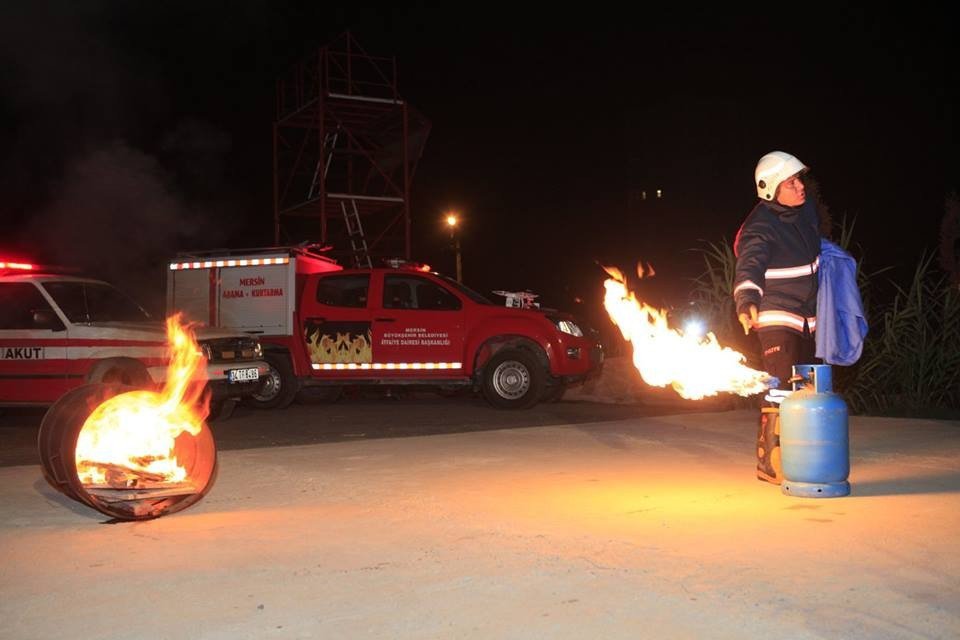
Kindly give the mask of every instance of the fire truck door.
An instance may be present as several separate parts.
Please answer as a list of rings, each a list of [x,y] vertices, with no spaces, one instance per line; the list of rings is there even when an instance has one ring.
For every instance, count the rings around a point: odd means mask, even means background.
[[[307,285],[300,309],[303,335],[314,374],[330,376],[345,372],[365,371],[372,368],[370,311],[368,301],[370,274],[332,274],[318,278],[312,292]]]
[[[0,402],[47,403],[54,401],[79,382],[68,377],[66,355],[66,333],[64,324],[34,284],[27,282],[0,283]]]
[[[396,367],[402,372],[417,376],[436,371],[441,377],[463,369],[464,314],[461,300],[446,288],[428,278],[411,274],[385,274],[379,304],[373,318],[373,361],[388,367]]]

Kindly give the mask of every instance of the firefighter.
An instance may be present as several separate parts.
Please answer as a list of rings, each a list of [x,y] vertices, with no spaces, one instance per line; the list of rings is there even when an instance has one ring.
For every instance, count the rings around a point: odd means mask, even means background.
[[[755,186],[760,199],[741,226],[733,243],[736,259],[734,295],[738,318],[746,335],[753,329],[760,341],[763,369],[780,380],[779,389],[789,389],[793,365],[814,363],[820,241],[818,214],[813,202],[807,200],[803,178],[808,169],[798,158],[781,151],[773,151],[760,158],[755,171]],[[782,479],[779,454],[779,407],[771,402],[765,402],[761,409],[757,443],[757,477],[777,485]]]

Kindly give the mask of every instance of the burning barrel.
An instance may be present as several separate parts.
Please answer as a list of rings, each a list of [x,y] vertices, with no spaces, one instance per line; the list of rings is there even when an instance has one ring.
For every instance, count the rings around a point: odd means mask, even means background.
[[[169,402],[161,393],[112,384],[88,384],[67,393],[46,412],[40,428],[38,443],[44,475],[52,486],[69,497],[119,520],[145,520],[180,511],[200,500],[211,488],[216,475],[217,459],[213,436],[196,407]]]

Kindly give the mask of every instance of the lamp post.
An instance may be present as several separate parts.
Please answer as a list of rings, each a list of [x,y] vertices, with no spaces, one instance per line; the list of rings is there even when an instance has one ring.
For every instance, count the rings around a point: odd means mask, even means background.
[[[459,220],[458,214],[451,212],[446,215],[446,222],[450,231],[451,239],[453,242],[453,247],[455,252],[456,266],[456,278],[457,282],[462,282],[462,268],[461,257],[460,240],[457,231]]]

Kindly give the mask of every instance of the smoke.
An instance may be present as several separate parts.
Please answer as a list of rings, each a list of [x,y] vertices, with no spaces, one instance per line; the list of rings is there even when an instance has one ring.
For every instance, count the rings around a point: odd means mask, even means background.
[[[110,280],[127,289],[141,302],[156,311],[161,308],[163,263],[181,247],[196,239],[205,227],[201,213],[188,207],[174,191],[172,175],[164,171],[156,159],[122,142],[118,141],[83,155],[70,164],[47,205],[23,222],[20,244],[27,247],[42,261],[79,268],[84,272]]]
[[[125,30],[122,5],[103,2],[5,4],[0,11],[0,184],[5,197],[0,212],[5,230],[0,253],[11,250],[24,259],[68,266],[114,282],[156,314],[163,311],[164,263],[178,251],[209,248],[225,242],[229,196],[224,196],[225,159],[231,147],[230,136],[196,116],[184,115],[175,95],[165,85],[155,60],[136,47],[135,38]]]
[[[189,117],[177,123],[160,141],[160,149],[168,163],[178,168],[178,177],[181,185],[192,193],[209,197],[214,196],[216,190],[222,189],[226,182],[226,166],[224,161],[232,146],[232,140],[226,133],[194,117]]]
[[[128,58],[110,44],[98,22],[103,16],[102,3],[38,3],[30,4],[13,2],[4,6],[0,21],[0,111],[3,115],[4,143],[0,149],[0,187],[22,207],[34,206],[44,195],[44,182],[56,178],[62,169],[64,159],[102,141],[125,136],[150,120],[161,102],[148,77],[125,63]]]

